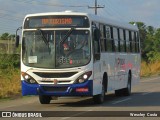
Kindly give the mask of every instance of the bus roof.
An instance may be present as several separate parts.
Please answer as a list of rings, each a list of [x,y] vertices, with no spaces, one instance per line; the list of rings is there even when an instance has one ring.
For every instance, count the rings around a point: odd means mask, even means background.
[[[24,18],[38,16],[54,15],[74,15],[72,16],[76,15],[74,16],[81,15],[88,16],[89,20],[105,24],[112,26],[118,27],[120,28],[124,28],[126,29],[138,31],[138,27],[135,25],[131,25],[131,24],[120,21],[118,21],[111,19],[107,17],[104,17],[91,14],[87,13],[77,12],[68,11],[65,11],[61,12],[50,12],[42,13],[30,14],[26,15],[26,17]]]

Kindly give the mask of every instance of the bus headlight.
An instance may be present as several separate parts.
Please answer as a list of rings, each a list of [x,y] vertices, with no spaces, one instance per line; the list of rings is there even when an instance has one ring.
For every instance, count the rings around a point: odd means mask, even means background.
[[[75,82],[76,84],[79,83],[83,83],[87,81],[92,74],[92,71],[88,71],[90,72],[87,72],[83,74],[79,77],[77,79]]]
[[[23,72],[21,73],[25,81],[26,82],[30,84],[37,84],[36,80],[26,73]]]

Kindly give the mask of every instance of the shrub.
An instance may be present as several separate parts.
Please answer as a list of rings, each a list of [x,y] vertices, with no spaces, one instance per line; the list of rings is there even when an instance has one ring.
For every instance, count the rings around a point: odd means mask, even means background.
[[[20,68],[19,70],[20,66],[20,56],[16,54],[10,55],[12,54],[0,54],[0,98],[4,98],[13,96],[17,94],[20,94]]]
[[[16,68],[19,68],[20,66],[20,55],[18,54],[0,54],[0,69]]]

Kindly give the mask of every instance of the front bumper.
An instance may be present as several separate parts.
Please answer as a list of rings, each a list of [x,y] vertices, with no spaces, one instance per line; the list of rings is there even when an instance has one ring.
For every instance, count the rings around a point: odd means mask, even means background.
[[[62,84],[55,85],[41,84],[29,84],[24,81],[21,82],[22,86],[22,94],[23,96],[28,95],[42,95],[59,96],[92,96],[93,94],[93,81],[91,80],[89,80],[84,83],[80,84],[64,84],[66,85]],[[78,91],[75,89],[79,89],[77,88],[82,89],[80,88],[88,89],[88,91]]]

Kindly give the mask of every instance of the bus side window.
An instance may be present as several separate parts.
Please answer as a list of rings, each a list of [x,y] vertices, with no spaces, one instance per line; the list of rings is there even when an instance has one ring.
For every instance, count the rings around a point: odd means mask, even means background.
[[[132,49],[133,45],[132,47],[132,33],[133,32],[129,31],[129,38],[130,50],[131,54],[133,52]]]
[[[119,42],[118,33],[118,29],[115,27],[113,27],[113,36],[115,48],[115,52],[120,52],[119,49]]]
[[[131,40],[132,46],[132,52],[135,53],[136,52],[136,48],[135,45],[136,41],[134,33],[134,31],[131,32],[131,36],[132,42]]]
[[[127,29],[125,32],[126,44],[126,50],[128,54],[130,51],[130,46],[129,35],[129,31]]]
[[[105,34],[106,37],[105,42],[106,40],[105,44],[107,53],[108,52],[113,52],[113,45],[114,47],[113,43],[112,34],[111,36],[112,32],[111,34],[112,28],[111,27],[106,25],[105,28],[106,36]]]
[[[136,40],[137,52],[138,54],[140,51],[140,44],[139,46],[140,42],[139,39],[139,35],[137,31],[136,34]]]
[[[137,36],[138,38],[137,33],[138,32],[134,32],[135,45],[135,53],[136,53],[140,52],[138,50],[138,41]]]
[[[97,28],[93,30],[93,40],[94,54],[94,60],[100,60],[100,41],[99,43],[100,37],[100,30]]]
[[[126,44],[127,46],[126,41],[126,32],[124,28],[123,32],[124,40],[124,52],[127,52],[127,47]]]
[[[123,29],[119,29],[119,33],[120,45],[120,50],[121,52],[125,52],[125,41],[124,36]]]
[[[100,27],[100,34],[101,32],[100,36],[101,50],[103,53],[105,50],[105,26],[102,24],[101,23],[99,29]]]

